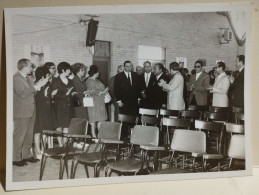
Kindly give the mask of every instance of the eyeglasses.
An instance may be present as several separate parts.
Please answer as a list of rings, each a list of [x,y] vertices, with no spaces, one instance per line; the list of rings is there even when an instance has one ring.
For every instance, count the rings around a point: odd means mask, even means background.
[[[194,66],[194,68],[200,68],[202,66]]]

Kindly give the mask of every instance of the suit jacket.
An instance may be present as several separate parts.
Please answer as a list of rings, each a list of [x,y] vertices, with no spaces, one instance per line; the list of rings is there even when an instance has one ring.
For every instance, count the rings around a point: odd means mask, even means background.
[[[228,77],[224,71],[220,77],[218,76],[215,80],[215,81],[212,92],[213,92],[213,99],[212,106],[223,107],[228,107],[229,105],[228,96],[228,92],[230,84],[230,81]]]
[[[190,104],[194,95],[195,95],[196,101],[198,105],[207,105],[207,94],[208,90],[207,89],[209,86],[210,82],[210,78],[208,74],[203,72],[202,72],[200,76],[199,76],[197,80],[196,79],[196,74],[192,75],[191,75],[187,88],[187,89],[189,92],[192,84],[194,84],[198,86],[190,92],[189,99],[189,104]]]
[[[145,78],[145,74],[144,73],[140,75],[140,81],[141,87],[141,91],[145,91],[146,96],[145,100],[144,98],[141,99],[141,103],[140,106],[144,108],[150,108],[152,107],[151,98],[151,92],[153,85],[153,84],[156,80],[156,78],[154,74],[152,73],[150,74],[149,83],[148,81],[148,86],[146,86]]]
[[[167,109],[174,110],[182,110],[185,108],[185,104],[183,96],[184,84],[184,79],[180,72],[173,74],[173,77],[169,83],[170,84],[165,84],[163,85],[163,89],[167,91]]]
[[[152,85],[152,87],[150,93],[150,97],[151,101],[152,109],[160,109],[164,103],[166,106],[167,102],[167,93],[164,89],[163,91],[163,87],[160,87],[158,84],[162,79],[168,82],[168,78],[164,73],[159,77],[158,81],[155,76],[155,79]]]
[[[35,107],[34,97],[34,93],[36,92],[32,78],[28,76],[28,80],[19,72],[17,72],[13,77],[13,117],[16,118],[28,118],[32,117]]]
[[[232,83],[230,87],[231,95],[231,105],[234,107],[239,107],[244,108],[244,73],[245,69],[243,68],[244,69],[240,72],[238,72],[238,74],[235,78],[234,82]]]
[[[120,112],[124,114],[130,114],[134,115],[138,113],[138,98],[140,98],[141,85],[140,84],[140,77],[135,72],[131,72],[132,85],[131,86],[124,72],[121,72],[115,76],[114,87],[114,92],[116,100],[117,101],[123,101],[121,102],[125,105],[121,108],[120,107]]]

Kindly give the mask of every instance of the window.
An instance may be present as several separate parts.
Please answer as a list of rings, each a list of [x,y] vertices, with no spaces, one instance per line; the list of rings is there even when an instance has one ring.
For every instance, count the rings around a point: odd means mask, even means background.
[[[155,47],[139,45],[138,50],[138,64],[139,66],[143,66],[143,64],[145,61],[149,61],[153,64],[152,65],[156,63],[161,63],[165,65],[166,49],[164,48],[159,47]]]

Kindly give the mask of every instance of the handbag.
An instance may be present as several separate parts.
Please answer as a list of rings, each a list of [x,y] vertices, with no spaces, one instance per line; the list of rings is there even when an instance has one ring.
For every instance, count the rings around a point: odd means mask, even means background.
[[[104,102],[107,103],[111,102],[112,99],[109,93],[110,92],[107,92],[104,97]]]
[[[94,106],[93,97],[89,96],[86,95],[83,99],[83,106],[86,107],[93,107]]]
[[[71,97],[72,104],[74,107],[78,107],[81,106],[81,103],[77,95],[75,95]]]

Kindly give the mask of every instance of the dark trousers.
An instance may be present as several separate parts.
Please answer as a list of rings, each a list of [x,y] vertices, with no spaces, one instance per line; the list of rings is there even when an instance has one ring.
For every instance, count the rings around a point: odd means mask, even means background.
[[[21,161],[21,160],[29,158],[33,156],[31,149],[32,149],[33,137],[33,132],[35,120],[35,109],[32,117],[28,118],[14,118],[14,123],[13,142],[13,161]]]
[[[197,105],[196,99],[194,94],[190,103],[190,105]]]

